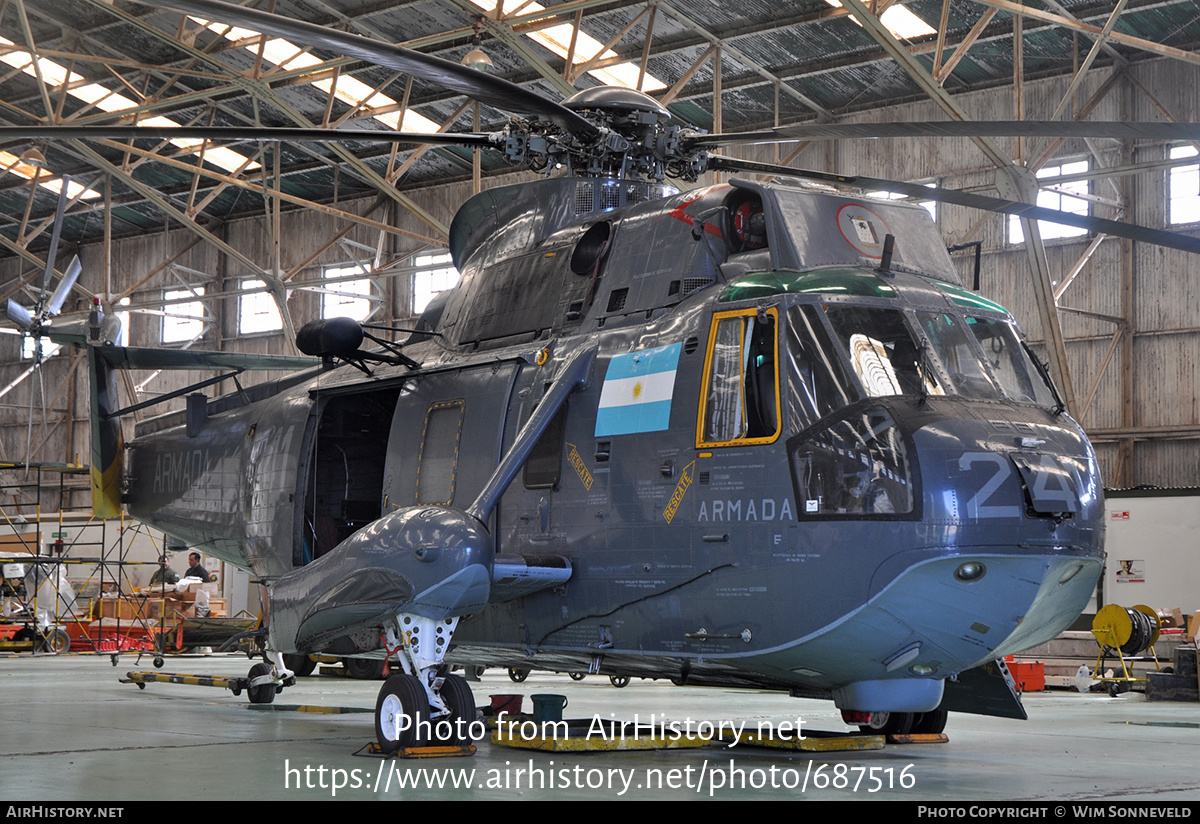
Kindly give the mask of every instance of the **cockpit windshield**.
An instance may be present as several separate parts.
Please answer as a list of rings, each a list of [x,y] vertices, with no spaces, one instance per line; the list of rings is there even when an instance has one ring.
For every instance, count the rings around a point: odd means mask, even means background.
[[[789,405],[794,432],[809,426],[833,411],[863,398],[908,395],[934,396],[951,395],[981,399],[1003,399],[1054,407],[1056,398],[1011,325],[1000,319],[941,311],[906,311],[895,308],[832,303],[821,306],[791,306],[788,312]]]

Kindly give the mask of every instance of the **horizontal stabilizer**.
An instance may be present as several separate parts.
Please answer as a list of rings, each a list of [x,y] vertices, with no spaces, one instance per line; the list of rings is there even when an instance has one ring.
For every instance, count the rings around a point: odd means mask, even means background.
[[[290,371],[320,366],[320,360],[312,358],[227,352],[212,352],[170,349],[124,347],[104,347],[99,350],[101,355],[114,369],[159,369],[192,370],[223,369],[227,368],[253,370],[283,370]]]

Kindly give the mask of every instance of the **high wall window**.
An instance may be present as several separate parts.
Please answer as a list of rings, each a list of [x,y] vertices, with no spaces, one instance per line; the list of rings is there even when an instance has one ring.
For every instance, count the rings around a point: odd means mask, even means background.
[[[265,289],[265,284],[262,280],[250,279],[241,282],[241,290],[263,290],[261,291],[246,291],[238,297],[238,333],[244,335],[276,331],[282,329],[282,322],[278,307],[271,293]]]
[[[204,294],[204,286],[198,286],[188,289],[166,290],[163,295],[164,301],[162,331],[161,339],[163,343],[182,343],[194,340],[203,334],[206,328],[205,311],[201,298]],[[194,298],[191,300],[182,300],[187,298]]]
[[[894,192],[880,191],[867,192],[867,196],[887,200],[909,200],[909,196]],[[936,222],[937,217],[937,202],[933,200],[916,200],[909,202],[914,202],[926,210]],[[926,181],[920,181],[919,184],[930,188],[936,187],[936,182]]]
[[[367,270],[360,264],[327,267],[324,271],[325,280],[332,281],[323,288],[321,296],[321,318],[349,317],[360,322],[366,320],[372,313],[375,304],[371,297],[371,280],[366,276]],[[354,278],[355,274],[363,277]]]
[[[1089,214],[1088,201],[1078,196],[1090,193],[1087,179],[1053,184],[1053,189],[1039,189],[1036,202],[1038,206],[1084,216]],[[1038,179],[1085,173],[1089,168],[1087,159],[1052,166],[1046,165],[1036,172]],[[1081,236],[1086,234],[1086,229],[1045,221],[1039,221],[1039,229],[1043,240]],[[1009,243],[1015,244],[1024,243],[1024,235],[1020,220],[1014,216],[1008,216]]]
[[[1168,187],[1168,215],[1170,224],[1182,224],[1200,221],[1200,164],[1191,164],[1171,168],[1169,172]],[[1169,157],[1174,159],[1197,157],[1197,150],[1190,145],[1170,148]]]
[[[421,314],[436,294],[451,288],[457,283],[460,274],[454,267],[449,252],[414,254],[413,261],[414,270],[412,278],[412,314]]]
[[[114,341],[115,345],[122,346],[128,346],[130,341],[130,320],[131,314],[128,309],[122,310],[116,309],[115,313],[120,325],[120,331],[116,341]],[[129,297],[120,298],[116,306],[120,307],[128,307],[131,301]]]
[[[24,360],[31,360],[34,358],[36,341],[32,336],[26,335],[22,337],[22,351],[21,358]],[[51,341],[47,338],[41,338],[42,356],[44,359],[53,356],[61,348],[60,345]]]

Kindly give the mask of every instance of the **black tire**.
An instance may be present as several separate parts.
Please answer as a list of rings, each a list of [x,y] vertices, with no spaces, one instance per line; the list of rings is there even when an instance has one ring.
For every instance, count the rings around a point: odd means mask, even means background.
[[[419,746],[423,743],[418,734],[428,721],[429,713],[428,700],[424,688],[416,677],[405,674],[398,674],[389,677],[382,686],[378,695],[375,713],[375,729],[379,748],[387,755],[393,754],[400,749]],[[409,723],[404,725],[403,716],[408,716]]]
[[[879,735],[904,735],[911,732],[914,720],[914,713],[880,712],[874,712],[868,724],[858,725],[861,732]]]
[[[253,704],[269,704],[273,702],[277,692],[276,685],[272,683],[256,686],[249,686],[247,690],[249,701]],[[271,673],[271,667],[264,663],[259,663],[252,666],[247,678],[251,680]]]
[[[161,669],[165,663],[163,658],[160,656],[156,656],[153,660],[153,666],[157,669]]]
[[[312,674],[316,670],[317,662],[308,655],[296,654],[284,654],[283,659],[285,666],[294,673],[295,677],[306,677]]]
[[[515,668],[508,668],[508,677],[515,683],[522,683],[527,679],[531,671],[529,669]]]
[[[631,679],[629,676],[618,675],[608,676],[613,687],[620,689],[625,687],[629,684]]]
[[[586,673],[580,672],[570,672],[569,677],[574,681],[582,681],[586,677]]]
[[[42,643],[42,647],[43,651],[56,654],[68,652],[71,644],[70,637],[64,629],[56,627],[45,636]]]
[[[473,694],[466,679],[457,675],[447,675],[444,680],[439,694],[450,711],[450,715],[438,721],[434,726],[437,743],[452,746],[462,746],[470,743],[468,725],[475,720],[476,707]],[[450,724],[448,732],[442,723],[443,719]]]
[[[934,711],[916,714],[911,730],[911,734],[940,734],[944,731],[948,718],[948,712],[944,710],[934,710]]]
[[[344,658],[343,663],[345,668],[350,677],[362,680],[379,680],[383,678],[384,659]]]

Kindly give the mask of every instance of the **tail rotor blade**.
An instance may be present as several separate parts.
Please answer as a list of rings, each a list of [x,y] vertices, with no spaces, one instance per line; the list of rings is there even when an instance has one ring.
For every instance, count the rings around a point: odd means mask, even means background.
[[[58,285],[46,308],[47,313],[51,316],[57,315],[61,310],[62,306],[78,278],[81,272],[82,266],[77,255],[72,260],[64,276]]]
[[[64,175],[61,181],[61,187],[52,230],[52,234],[42,284],[42,296],[48,292],[54,267],[66,205],[69,179]]]
[[[7,299],[6,316],[17,325],[22,331],[27,332],[32,328],[33,319],[31,313],[24,307],[17,303],[11,298]]]

